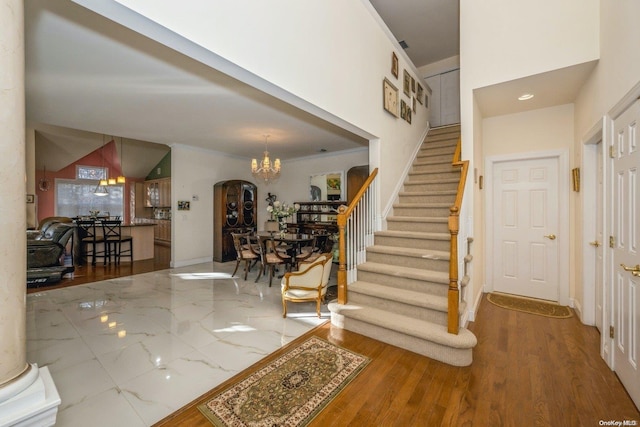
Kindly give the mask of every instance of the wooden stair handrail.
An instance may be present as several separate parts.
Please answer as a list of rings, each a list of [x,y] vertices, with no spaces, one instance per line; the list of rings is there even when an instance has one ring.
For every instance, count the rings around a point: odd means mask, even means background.
[[[451,238],[449,277],[448,302],[448,333],[458,334],[459,330],[459,298],[458,275],[458,245],[459,217],[469,165],[467,160],[461,161],[461,138],[459,138],[452,162],[452,167],[460,167],[461,171],[454,205],[450,207],[450,213],[448,222],[448,226]]]
[[[347,282],[346,259],[346,242],[345,231],[347,220],[366,192],[377,175],[379,168],[375,168],[361,187],[348,206],[339,206],[337,217],[337,222],[339,238],[339,266],[337,274],[338,290],[338,304],[347,304]]]

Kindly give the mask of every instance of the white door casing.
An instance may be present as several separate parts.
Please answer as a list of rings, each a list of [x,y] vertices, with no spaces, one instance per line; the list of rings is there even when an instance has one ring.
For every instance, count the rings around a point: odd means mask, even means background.
[[[640,351],[640,266],[636,275],[631,271],[624,271],[632,269],[640,264],[640,178],[640,135],[640,101],[636,101],[614,121],[612,148],[612,187],[613,209],[611,221],[613,269],[612,274],[613,299],[612,304],[612,320],[614,328],[613,349],[613,367],[635,404],[640,408],[640,369],[638,358]]]
[[[602,142],[598,142],[596,150],[596,169],[597,167],[595,192],[596,198],[595,208],[596,208],[595,240],[590,241],[590,245],[595,249],[595,272],[594,276],[595,282],[595,325],[602,334],[603,321],[604,303],[603,293],[604,289],[603,283],[604,277],[604,252],[603,219],[604,185],[604,167],[602,152]]]
[[[541,153],[529,153],[488,158],[485,169],[487,173],[487,200],[485,213],[487,232],[487,264],[487,292],[497,291],[556,301],[565,305],[569,304],[568,261],[568,188],[566,151],[550,151]]]

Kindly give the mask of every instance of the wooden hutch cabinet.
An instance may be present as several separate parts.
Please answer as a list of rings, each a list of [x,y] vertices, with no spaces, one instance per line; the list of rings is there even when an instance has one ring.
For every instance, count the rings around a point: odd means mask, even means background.
[[[257,187],[250,182],[239,180],[231,180],[218,183],[214,185],[214,260],[218,262],[225,262],[237,259],[231,233],[239,233],[256,230],[257,212]]]

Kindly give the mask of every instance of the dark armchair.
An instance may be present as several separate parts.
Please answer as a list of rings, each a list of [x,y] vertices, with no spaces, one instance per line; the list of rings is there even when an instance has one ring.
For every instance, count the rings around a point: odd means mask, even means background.
[[[28,287],[35,287],[60,281],[65,274],[70,273],[74,271],[73,258],[73,249],[75,229],[75,224],[59,222],[50,225],[37,239],[27,239],[27,283]]]

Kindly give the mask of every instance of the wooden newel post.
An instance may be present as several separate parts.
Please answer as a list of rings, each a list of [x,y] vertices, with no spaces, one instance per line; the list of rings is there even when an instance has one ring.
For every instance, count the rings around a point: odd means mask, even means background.
[[[457,237],[459,229],[459,215],[458,208],[454,206],[450,208],[450,213],[448,225],[451,236],[451,250],[449,274],[450,277],[448,293],[448,332],[454,334],[458,334],[459,328],[459,300],[458,277],[458,265],[457,256],[458,252],[457,243]]]
[[[339,266],[337,275],[338,287],[338,304],[347,304],[347,282],[346,259],[346,237],[345,232],[347,217],[345,213],[347,211],[347,207],[343,205],[338,208],[337,223],[339,231]]]

